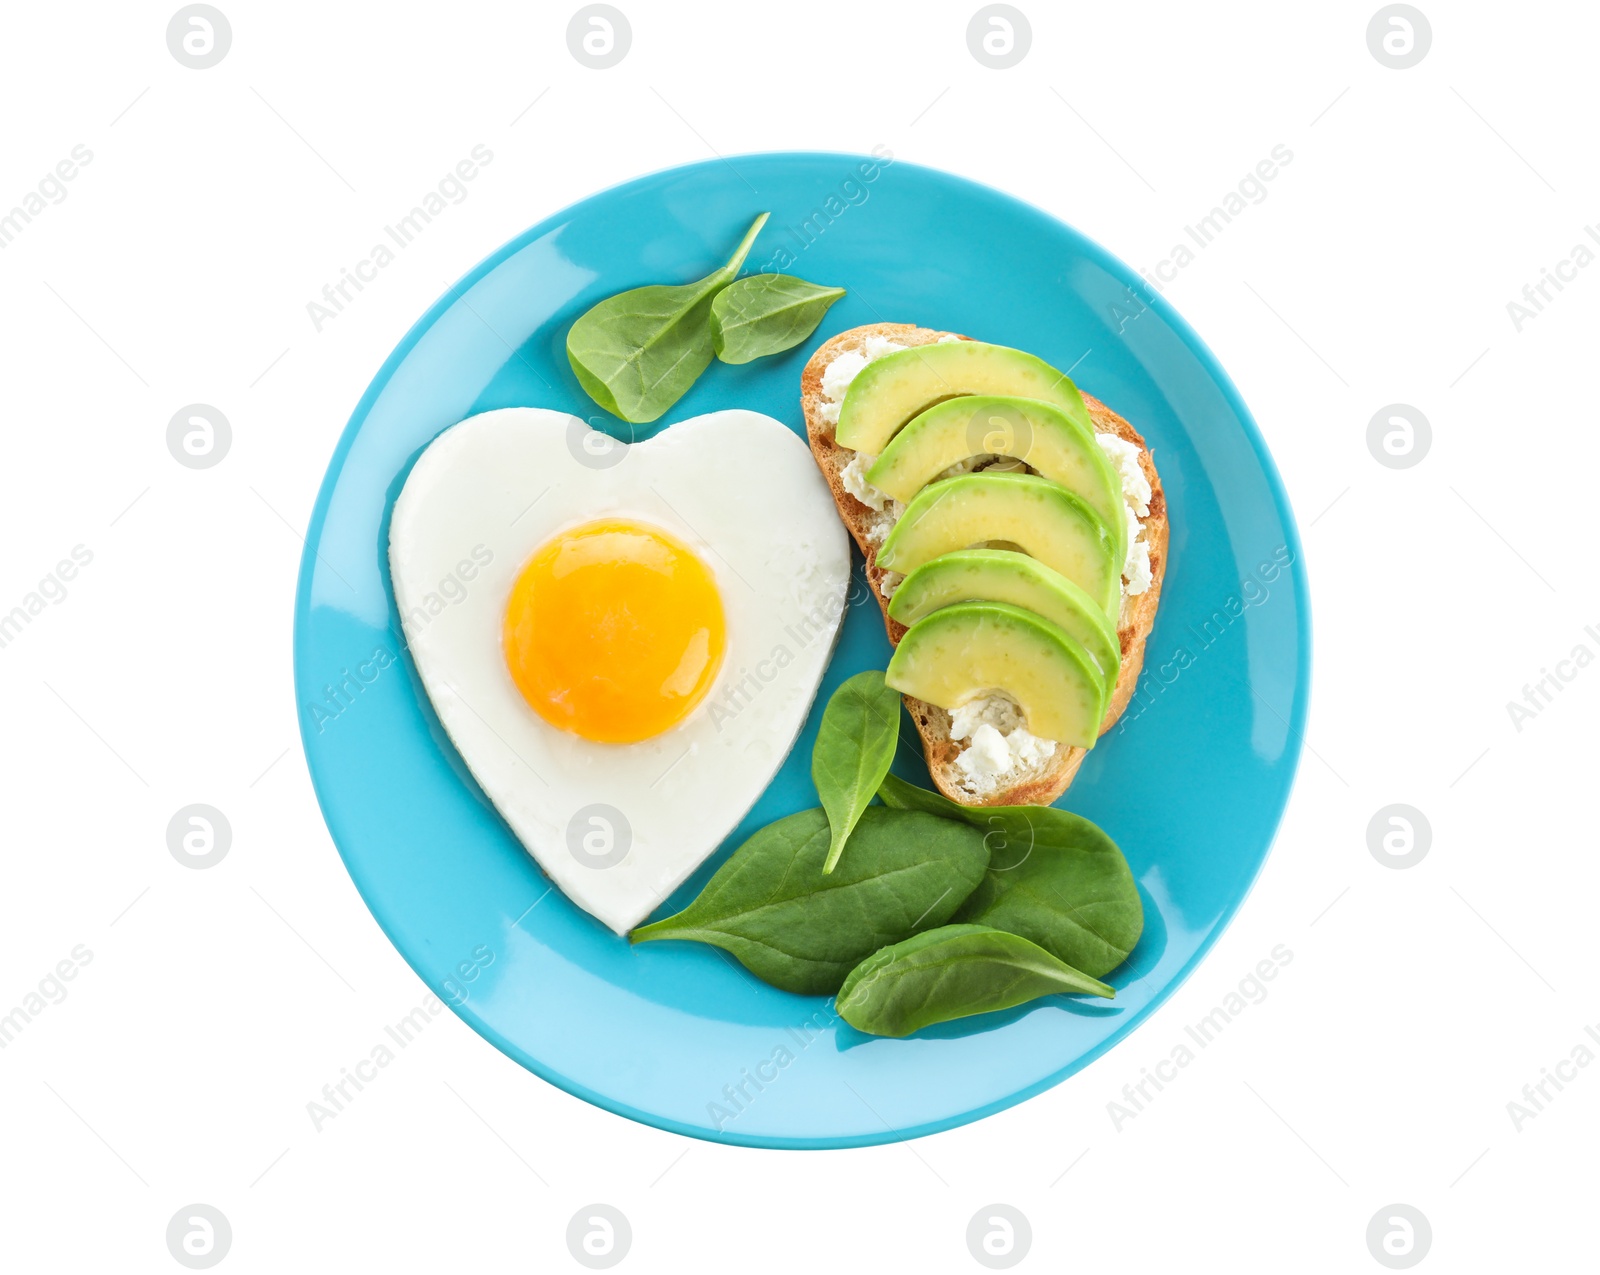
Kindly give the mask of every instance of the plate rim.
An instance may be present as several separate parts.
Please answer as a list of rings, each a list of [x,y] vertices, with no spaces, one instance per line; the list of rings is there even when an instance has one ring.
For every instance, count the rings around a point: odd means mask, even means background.
[[[1057,214],[1001,189],[943,169],[891,157],[889,161],[1028,216],[1043,219],[1077,240],[1107,273],[1126,280],[1194,354],[1243,427],[1246,442],[1262,470],[1297,570],[1290,572],[1297,617],[1296,699],[1289,709],[1285,791],[1259,862],[1238,896],[1219,912],[1215,926],[1162,988],[1114,1032],[1055,1071],[999,1099],[911,1127],[862,1134],[803,1137],[750,1134],[691,1125],[598,1093],[513,1044],[487,1023],[467,1015],[438,990],[398,940],[336,834],[332,797],[312,760],[308,727],[300,702],[298,676],[308,661],[312,582],[328,508],[349,453],[375,402],[406,358],[451,304],[505,261],[598,197],[623,194],[671,175],[731,166],[740,160],[886,163],[881,156],[822,150],[777,150],[750,152],[656,169],[593,191],[547,215],[482,258],[443,291],[405,333],[374,374],[352,410],[327,461],[307,525],[295,588],[290,681],[303,760],[328,835],[362,902],[390,944],[429,991],[466,1026],[520,1066],[560,1090],[606,1112],[657,1129],[718,1144],[776,1150],[831,1150],[882,1145],[924,1137],[981,1120],[1031,1099],[1081,1071],[1124,1040],[1189,980],[1252,894],[1277,843],[1303,760],[1305,727],[1313,691],[1313,630],[1308,569],[1297,518],[1279,469],[1253,415],[1227,371],[1206,342],[1161,293],[1144,284],[1136,270]]]

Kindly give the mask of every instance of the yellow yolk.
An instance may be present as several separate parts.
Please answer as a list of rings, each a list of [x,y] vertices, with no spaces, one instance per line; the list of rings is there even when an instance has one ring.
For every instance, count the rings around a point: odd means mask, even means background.
[[[548,723],[589,740],[633,743],[656,735],[680,722],[703,698],[715,678],[725,647],[725,620],[720,596],[710,570],[687,546],[660,529],[622,518],[592,522],[560,533],[537,550],[515,580],[505,615],[502,645],[511,676],[529,705]]]

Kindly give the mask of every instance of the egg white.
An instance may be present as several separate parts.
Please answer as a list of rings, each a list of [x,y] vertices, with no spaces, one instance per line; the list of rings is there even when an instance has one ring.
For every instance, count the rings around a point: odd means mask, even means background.
[[[516,407],[477,415],[445,431],[417,458],[393,510],[389,547],[391,579],[407,645],[438,716],[474,777],[528,851],[568,897],[621,935],[647,917],[730,833],[780,768],[802,727],[835,644],[849,586],[849,544],[831,496],[801,439],[773,418],[743,410],[717,412],[675,424],[643,443],[618,445],[569,414]],[[592,742],[549,726],[523,699],[502,657],[502,622],[512,586],[533,551],[564,529],[606,517],[625,517],[662,528],[693,548],[716,578],[725,613],[727,638],[722,665],[708,695],[682,723],[660,735],[631,745]]]

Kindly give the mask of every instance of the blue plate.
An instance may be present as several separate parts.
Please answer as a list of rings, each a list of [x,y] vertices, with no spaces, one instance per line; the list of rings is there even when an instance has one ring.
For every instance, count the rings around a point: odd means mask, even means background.
[[[1062,1080],[1125,1037],[1193,970],[1239,905],[1266,857],[1295,772],[1308,696],[1310,619],[1297,530],[1272,460],[1232,383],[1190,327],[1127,267],[1051,216],[980,185],[907,163],[836,154],[778,153],[679,167],[606,191],[554,215],[493,254],[439,301],[405,337],[362,398],[335,452],[313,513],[297,593],[294,673],[308,763],[331,834],[373,915],[421,978],[475,1030],[537,1075],[601,1107],[665,1129],[729,1143],[797,1149],[875,1144],[939,1131],[1005,1108]],[[737,368],[716,363],[649,434],[673,421],[736,405],[770,414],[804,435],[797,394],[802,364],[829,334],[865,323],[903,320],[1024,348],[1065,369],[1144,432],[1160,466],[1171,515],[1170,565],[1137,699],[1088,759],[1062,803],[1103,825],[1125,851],[1145,896],[1146,932],[1129,961],[1112,975],[1115,1003],[1054,998],[894,1040],[865,1037],[835,1018],[829,1002],[770,989],[707,946],[664,942],[635,950],[562,897],[498,818],[442,732],[405,652],[386,571],[387,518],[413,459],[440,430],[474,413],[519,404],[569,410],[626,439],[633,427],[595,413],[564,358],[567,327],[597,300],[630,286],[695,279],[721,262],[760,210],[773,213],[748,262],[850,290],[803,347]],[[809,759],[822,704],[838,681],[889,658],[878,607],[856,588],[836,656],[795,750],[736,834],[657,914],[682,908],[741,839],[772,819],[815,804]],[[927,784],[921,760],[908,745],[895,765],[904,777]]]

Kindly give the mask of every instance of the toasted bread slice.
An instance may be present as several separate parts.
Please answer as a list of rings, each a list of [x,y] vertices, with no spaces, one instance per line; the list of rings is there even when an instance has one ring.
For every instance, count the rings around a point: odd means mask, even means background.
[[[848,351],[864,352],[870,338],[882,338],[906,347],[931,344],[957,335],[905,324],[882,323],[863,326],[838,334],[820,346],[802,370],[801,401],[811,449],[837,503],[843,521],[865,556],[867,580],[882,610],[890,640],[897,645],[906,628],[889,616],[884,573],[875,562],[887,519],[851,494],[840,475],[855,453],[838,445],[824,409],[829,402],[822,393],[823,373],[835,358]],[[1163,490],[1148,446],[1131,424],[1086,393],[1084,399],[1097,432],[1113,433],[1140,449],[1139,462],[1152,491],[1148,516],[1140,520],[1149,550],[1152,580],[1148,589],[1137,595],[1125,595],[1118,623],[1122,663],[1100,734],[1110,729],[1130,701],[1141,670],[1146,641],[1154,622],[1166,565],[1169,530]],[[948,798],[969,806],[1050,804],[1070,785],[1088,750],[1058,747],[1052,757],[1008,785],[980,795],[966,789],[955,763],[964,746],[950,737],[951,717],[946,710],[909,696],[903,697],[921,735],[928,768],[936,787]]]

